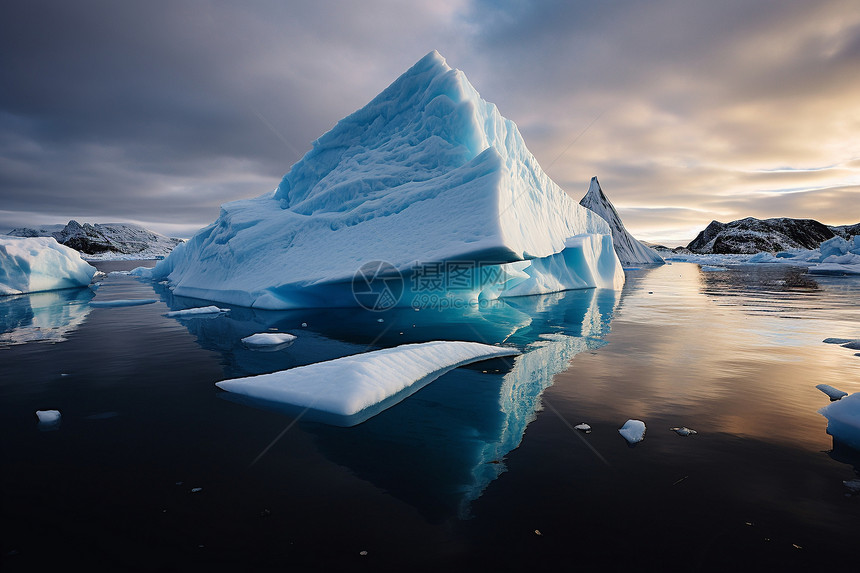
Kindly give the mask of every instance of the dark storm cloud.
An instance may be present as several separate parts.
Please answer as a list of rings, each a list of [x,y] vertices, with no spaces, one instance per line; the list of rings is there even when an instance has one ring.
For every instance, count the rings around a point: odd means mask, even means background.
[[[379,70],[381,55],[403,41],[395,36],[369,33],[398,19],[406,35],[412,19],[424,18],[413,27],[432,26],[433,18],[416,11],[406,15],[397,3],[370,4],[318,2],[266,2],[238,3],[193,1],[175,2],[7,2],[0,23],[0,185],[3,211],[34,211],[61,218],[67,213],[89,213],[94,217],[135,217],[158,224],[161,220],[184,219],[191,230],[215,218],[220,202],[267,193],[316,138],[338,119],[358,108],[397,76],[389,69]],[[403,69],[430,49],[422,46],[410,55],[401,51]]]

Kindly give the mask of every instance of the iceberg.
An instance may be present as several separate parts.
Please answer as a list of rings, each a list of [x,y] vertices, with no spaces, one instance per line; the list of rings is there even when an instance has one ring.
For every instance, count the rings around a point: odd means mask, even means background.
[[[643,421],[633,419],[629,419],[625,423],[618,431],[630,445],[643,441],[645,435],[646,427]]]
[[[485,359],[520,354],[515,348],[460,341],[434,341],[405,345],[353,355],[272,373],[221,381],[216,383],[219,388],[253,398],[308,409],[312,417],[335,425],[350,426],[360,423],[384,409],[393,405],[453,368]]]
[[[312,149],[289,170],[275,190],[253,199],[224,204],[217,220],[177,247],[151,271],[138,271],[134,274],[167,281],[176,295],[263,309],[359,306],[351,286],[358,271],[375,262],[381,279],[404,280],[403,296],[389,298],[385,306],[413,306],[415,295],[427,286],[427,268],[434,270],[447,295],[465,302],[575,288],[622,288],[624,273],[612,246],[611,227],[595,213],[579,205],[546,175],[524,142],[515,124],[501,115],[495,105],[483,100],[461,71],[451,68],[435,50],[420,60],[367,105],[343,119],[313,143]],[[465,263],[475,271],[465,281],[460,273]]]
[[[626,265],[637,264],[663,264],[664,260],[657,252],[636,239],[626,230],[621,219],[616,210],[604,193],[596,176],[590,180],[589,189],[580,201],[580,205],[589,209],[597,214],[611,226],[614,249],[622,264]]]
[[[846,445],[856,450],[860,450],[860,393],[854,393],[833,402],[817,411],[828,419],[827,433]]]
[[[81,259],[78,252],[57,242],[53,237],[37,237],[23,238],[7,236],[0,236],[0,295],[11,295],[86,286],[90,283],[95,273],[96,269]]]

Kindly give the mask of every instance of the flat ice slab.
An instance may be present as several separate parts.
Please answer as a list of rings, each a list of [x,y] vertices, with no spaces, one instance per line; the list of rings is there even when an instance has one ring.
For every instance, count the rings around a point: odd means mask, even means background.
[[[250,348],[261,348],[280,347],[288,345],[295,341],[297,336],[287,333],[258,333],[241,339],[241,343]]]
[[[646,429],[645,423],[639,420],[630,419],[625,422],[622,428],[619,429],[619,433],[631,444],[637,443],[643,440]]]
[[[860,393],[853,393],[829,404],[817,411],[828,419],[827,432],[836,439],[856,450],[860,450]]]
[[[121,307],[146,305],[156,303],[157,299],[119,299],[121,300],[101,301],[90,301],[90,306],[98,308]]]
[[[515,348],[460,341],[434,341],[423,343],[409,344],[340,358],[272,373],[217,382],[219,388],[255,399],[315,410],[332,415],[321,420],[337,425],[346,426],[355,425],[393,405],[453,368],[485,359],[520,354]]]
[[[94,267],[82,260],[78,252],[57,242],[53,237],[33,237],[25,238],[0,235],[0,295],[10,295],[86,286],[90,283],[96,271]]]
[[[213,305],[209,305],[211,306],[200,307],[168,312],[164,316],[176,318],[177,317],[181,318],[185,317],[187,318],[205,315],[214,315],[229,312],[229,309],[223,309]]]

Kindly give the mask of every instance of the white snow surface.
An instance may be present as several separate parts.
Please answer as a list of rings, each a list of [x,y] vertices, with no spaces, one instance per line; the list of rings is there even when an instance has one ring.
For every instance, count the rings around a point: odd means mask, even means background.
[[[37,237],[23,238],[0,235],[0,296],[87,286],[91,281],[96,269],[81,259],[78,252],[57,242],[53,237]]]
[[[483,100],[461,71],[450,68],[435,50],[420,60],[367,105],[343,119],[313,143],[312,149],[286,173],[278,188],[257,198],[224,204],[218,219],[172,252],[149,273],[156,281],[167,278],[175,294],[267,309],[356,305],[348,286],[357,270],[370,261],[385,261],[404,274],[420,266],[439,262],[468,261],[496,265],[538,259],[544,262],[528,285],[519,274],[511,286],[497,276],[474,286],[462,296],[471,299],[505,296],[506,287],[519,286],[518,294],[529,294],[546,289],[596,287],[619,289],[625,278],[615,252],[604,248],[603,236],[612,236],[610,226],[593,212],[580,206],[546,175],[525,144],[515,124],[501,116],[496,106]],[[570,239],[590,235],[597,250],[584,249],[584,241],[570,243]],[[561,269],[578,280],[545,275]],[[549,260],[571,248],[577,255]],[[409,306],[412,301],[404,298],[399,304]]]
[[[199,307],[167,312],[164,316],[171,317],[194,317],[204,315],[208,315],[219,314],[229,312],[229,309],[223,309],[213,305],[203,307]]]
[[[344,357],[272,373],[221,381],[215,384],[222,389],[255,398],[315,409],[343,416],[351,416],[375,405],[435,373],[443,373],[455,367],[488,358],[520,354],[514,348],[459,341],[434,341],[424,343],[408,344]]]
[[[245,345],[253,347],[258,346],[277,346],[289,343],[295,341],[297,337],[294,335],[287,333],[257,333],[241,339],[241,340]]]
[[[854,393],[833,402],[817,411],[828,419],[827,432],[835,438],[854,449],[860,450],[860,393]]]
[[[612,231],[614,249],[622,264],[626,265],[635,264],[661,264],[665,262],[657,252],[636,239],[626,230],[621,219],[616,210],[604,193],[596,176],[591,179],[588,191],[580,201],[580,205],[584,206],[597,214],[608,223]]]
[[[646,427],[643,421],[633,419],[629,419],[625,423],[618,431],[627,442],[631,444],[637,443],[643,440],[645,435]]]

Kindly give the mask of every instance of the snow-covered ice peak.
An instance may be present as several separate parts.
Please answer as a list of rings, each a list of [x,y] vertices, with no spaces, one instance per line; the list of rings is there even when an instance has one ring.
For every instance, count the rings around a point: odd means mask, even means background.
[[[661,264],[665,261],[655,250],[648,247],[633,237],[626,229],[618,213],[603,191],[596,176],[591,179],[588,190],[580,201],[580,205],[596,213],[608,223],[611,228],[615,250],[622,264]]]
[[[356,305],[347,283],[365,263],[385,261],[393,271],[408,274],[419,266],[452,261],[496,265],[544,260],[529,270],[527,263],[491,276],[505,276],[494,284],[476,283],[463,297],[473,299],[504,296],[504,290],[518,285],[517,295],[571,288],[620,288],[625,277],[611,246],[611,229],[599,216],[579,205],[548,177],[526,146],[515,124],[501,115],[494,104],[484,101],[462,72],[451,68],[436,51],[425,56],[365,106],[344,118],[313,143],[312,147],[286,174],[276,189],[255,199],[224,204],[218,220],[175,249],[151,274],[156,281],[168,277],[175,294],[269,309]],[[411,305],[411,300],[400,300],[402,307]],[[345,294],[335,285],[347,284]],[[574,241],[590,234],[592,239]]]

